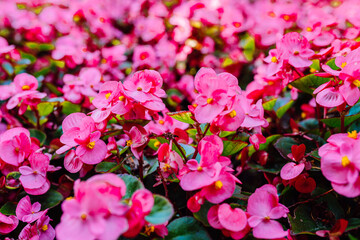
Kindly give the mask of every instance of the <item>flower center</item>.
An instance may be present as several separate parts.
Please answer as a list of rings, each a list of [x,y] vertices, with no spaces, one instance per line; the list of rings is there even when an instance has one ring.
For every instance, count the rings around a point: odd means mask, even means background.
[[[22,85],[22,90],[29,90],[30,88],[30,86],[28,85],[24,85],[23,87]]]
[[[93,149],[95,145],[95,141],[91,141],[93,142],[89,142],[87,145],[87,148],[92,149]]]
[[[83,213],[84,214],[80,214],[82,215],[80,216],[82,220],[86,220],[87,216],[87,214]]]
[[[48,231],[48,226],[46,224],[42,226],[41,230],[45,232],[47,229]]]
[[[310,27],[308,27],[307,26],[306,31],[311,32],[314,30]]]
[[[106,99],[108,99],[110,97],[111,93],[110,92],[105,95]]]
[[[294,54],[295,56],[299,55],[299,51],[295,51]]]
[[[360,81],[357,79],[352,82],[356,87],[360,87]]]
[[[288,15],[284,15],[283,18],[286,22],[287,21],[290,19],[290,16]]]
[[[234,110],[232,110],[229,114],[230,117],[233,118],[237,115],[236,111]]]
[[[120,101],[124,101],[125,99],[125,97],[124,96],[120,96],[119,99]]]
[[[341,160],[341,165],[344,167],[346,167],[351,163],[348,157],[347,156],[343,156]]]
[[[163,125],[164,124],[164,120],[159,120],[159,124]]]
[[[220,190],[223,186],[223,183],[219,180],[215,182],[215,188],[216,190]]]
[[[270,218],[271,217],[267,216],[263,219],[266,220],[270,220]]]
[[[137,91],[142,91],[142,89],[143,88],[139,87],[138,86]]]
[[[200,165],[197,169],[198,171],[202,171],[203,169]]]
[[[171,166],[169,164],[165,164],[163,167],[163,170],[166,172],[170,170],[171,170]]]
[[[155,230],[155,227],[153,226],[145,226],[145,230],[144,233],[149,236],[150,234],[151,236],[151,232],[152,234]]]
[[[156,141],[154,144],[155,147],[159,147],[161,143],[159,142],[161,141]]]
[[[344,62],[341,64],[341,68],[344,68],[347,64],[347,62]]]
[[[278,59],[274,56],[271,58],[271,62],[276,63],[278,62]]]
[[[207,101],[208,104],[211,104],[213,102],[213,98],[208,98]]]
[[[131,141],[133,140],[127,140],[126,142],[126,146],[131,146],[133,142]]]
[[[144,59],[148,58],[149,54],[146,52],[144,52],[140,54],[140,59],[142,60],[146,60]]]
[[[233,25],[236,29],[237,28],[241,27],[241,23],[239,22],[234,22]]]
[[[348,132],[348,137],[350,138],[357,139],[357,131],[355,130],[351,131],[353,132]]]

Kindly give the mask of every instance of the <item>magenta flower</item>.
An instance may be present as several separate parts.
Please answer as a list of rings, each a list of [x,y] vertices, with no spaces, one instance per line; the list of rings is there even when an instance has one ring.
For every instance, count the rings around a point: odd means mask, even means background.
[[[209,68],[201,68],[196,75],[194,84],[196,89],[199,93],[195,100],[196,107],[194,112],[195,114],[195,118],[201,123],[208,123],[215,119],[224,109],[228,103],[231,97],[235,95],[236,88],[231,88],[236,84],[237,86],[237,79],[232,75],[228,73],[222,73],[218,75],[215,72],[215,71]]]
[[[46,176],[49,166],[50,160],[48,156],[42,153],[34,152],[29,157],[30,166],[21,166],[19,169],[20,174],[21,172],[20,181],[26,192],[32,195],[40,195],[45,193],[50,187],[50,183]]]
[[[24,222],[31,223],[37,220],[43,215],[45,211],[40,211],[41,207],[41,204],[38,202],[33,203],[35,204],[31,204],[31,202],[29,196],[25,196],[27,197],[22,198],[19,202],[16,209],[16,215],[18,219]]]
[[[328,143],[319,148],[319,153],[321,160],[321,170],[324,176],[331,182],[334,189],[338,193],[347,197],[355,197],[360,195],[360,177],[359,179],[360,161],[358,151],[360,147],[360,143],[356,131],[346,134],[334,134],[327,139]]]
[[[125,184],[122,179],[115,175],[109,173],[107,174],[97,175],[92,177],[85,182],[76,181],[74,187],[75,193],[74,198],[66,200],[62,205],[63,213],[60,224],[56,228],[56,237],[60,240],[66,239],[70,240],[74,239],[92,239],[113,240],[117,239],[120,235],[128,230],[128,224],[125,217],[128,207],[122,203],[120,201],[125,194],[126,188]]]
[[[90,164],[96,164],[100,162],[105,158],[107,151],[106,144],[100,139],[101,133],[95,129],[95,123],[93,119],[89,117],[82,113],[73,113],[65,118],[62,124],[64,134],[61,136],[60,141],[66,145],[57,150],[56,154],[60,154],[76,146],[76,154],[80,159],[83,163]]]
[[[18,220],[16,216],[7,216],[1,213],[0,214],[0,234],[2,234],[4,235],[9,233],[13,231],[18,225],[19,220]]]
[[[282,179],[286,180],[290,180],[295,178],[301,174],[305,167],[305,161],[306,161],[304,157],[305,151],[305,146],[306,145],[302,144],[298,146],[294,144],[291,148],[292,152],[288,157],[292,159],[295,162],[290,162],[284,165],[281,170],[280,175]]]
[[[131,150],[135,157],[139,159],[142,154],[143,149],[145,148],[148,142],[148,134],[146,130],[141,126],[139,125],[135,125],[137,126],[124,126],[124,131],[130,138],[131,139],[127,141],[127,146],[130,146]]]
[[[151,110],[157,111],[161,111],[165,109],[165,105],[160,98],[165,97],[166,95],[165,91],[161,88],[163,84],[163,80],[160,74],[153,70],[145,70],[136,72],[128,79],[123,84],[126,94],[143,105],[145,107]]]
[[[24,159],[28,157],[32,151],[31,144],[30,134],[27,129],[20,127],[16,127],[18,128],[13,128],[8,130],[1,135],[0,136],[0,158],[5,162],[14,166],[19,166],[24,160]]]
[[[279,201],[276,188],[272,185],[268,184],[259,188],[249,197],[248,201],[247,212],[251,215],[248,220],[249,226],[253,228],[253,233],[254,237],[262,239],[275,239],[284,237],[287,235],[287,231],[284,231],[282,225],[278,222],[273,219],[280,219],[278,218],[286,217],[289,210],[283,205],[279,203]]]
[[[22,230],[19,235],[19,239],[22,240],[31,240],[35,239],[44,240],[53,240],[55,237],[55,231],[54,229],[49,223],[51,219],[47,216],[45,211],[40,217],[35,224],[27,224]]]

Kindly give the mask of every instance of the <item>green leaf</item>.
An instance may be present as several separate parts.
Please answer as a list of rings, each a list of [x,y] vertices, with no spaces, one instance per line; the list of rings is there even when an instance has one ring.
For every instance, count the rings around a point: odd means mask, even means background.
[[[210,236],[208,234],[205,229],[200,222],[196,221],[193,217],[184,217],[173,220],[168,226],[168,235],[163,239],[168,240],[211,240]]]
[[[246,34],[244,38],[242,38],[240,44],[243,49],[244,49],[243,52],[245,57],[248,61],[252,61],[253,59],[254,54],[255,50],[255,39],[251,36],[247,34]]]
[[[4,70],[5,70],[8,75],[12,75],[14,73],[14,69],[12,65],[8,62],[3,62],[2,66]]]
[[[276,112],[277,117],[280,118],[291,108],[294,103],[293,99],[292,101],[291,99],[289,102],[282,106],[277,109]]]
[[[30,135],[30,136],[35,138],[39,140],[41,145],[43,145],[45,143],[46,137],[47,137],[45,133],[37,129],[29,129]]]
[[[63,197],[62,194],[53,189],[50,189],[49,191],[42,195],[38,196],[32,196],[30,197],[32,201],[30,202],[39,202],[41,205],[41,209],[46,209],[51,208],[57,206],[61,202],[63,201]]]
[[[29,48],[33,50],[40,51],[50,51],[54,49],[55,48],[53,44],[43,43],[40,44],[35,42],[25,42],[25,45]]]
[[[340,127],[341,125],[341,121],[340,117],[336,117],[332,118],[322,119],[320,121],[326,124],[327,126],[332,127]],[[344,123],[345,126],[347,126],[349,125],[355,121],[360,118],[360,113],[357,114],[349,116],[345,116]]]
[[[189,111],[181,111],[177,112],[169,113],[166,114],[173,118],[181,122],[187,123],[189,124],[193,124],[195,123],[193,119],[190,117],[192,117],[192,113]]]
[[[0,209],[0,213],[4,214],[5,215],[16,215],[16,210],[17,204],[10,202],[6,202]]]
[[[305,205],[300,205],[302,206],[297,207],[294,212],[294,217],[293,217],[289,214],[288,213],[288,218],[291,226],[292,232],[292,233],[296,235],[299,234],[308,234],[315,233],[316,231],[325,229],[327,228],[320,223],[322,222],[315,222],[311,216],[311,209],[309,206]]]
[[[351,218],[349,219],[348,220],[348,225],[346,229],[346,231],[348,231],[356,229],[360,227],[360,218]]]
[[[113,162],[100,162],[100,163],[96,165],[95,170],[96,172],[103,173],[110,171],[111,169],[117,166],[117,163]]]
[[[314,59],[316,60],[313,60],[313,62],[310,66],[311,69],[316,69],[314,70],[320,71],[321,69],[320,65],[320,61],[318,59]]]
[[[68,101],[65,101],[61,103],[62,107],[62,113],[66,114],[67,115],[68,115],[72,113],[79,112],[81,111],[81,106],[79,105],[74,104]]]
[[[294,81],[289,84],[292,85],[292,86],[304,92],[309,94],[313,94],[314,89],[318,87],[322,84],[327,82],[331,80],[330,78],[324,78],[316,76],[313,74],[309,74]]]
[[[270,111],[273,110],[274,107],[277,100],[277,98],[273,98],[275,99],[272,99],[264,103],[263,102],[263,106],[264,110]]]
[[[154,195],[154,205],[149,215],[147,215],[144,219],[150,223],[157,225],[158,224],[162,224],[168,221],[173,216],[174,212],[173,207],[169,200],[162,196],[158,195]]]
[[[42,102],[37,105],[37,108],[40,116],[46,116],[53,112],[54,108],[54,104],[50,102]]]
[[[326,65],[330,66],[333,70],[339,70],[340,69],[335,63],[335,57],[334,59],[330,59],[330,60],[326,62]]]
[[[201,207],[199,211],[194,213],[193,214],[195,218],[196,219],[202,223],[203,223],[204,226],[209,227],[210,227],[210,225],[208,221],[207,215],[209,211],[209,209],[215,205],[207,201],[205,203],[201,205]]]
[[[117,175],[125,182],[126,186],[126,193],[124,197],[126,199],[131,198],[131,197],[135,191],[139,189],[143,189],[144,187],[144,186],[139,179],[131,175],[127,174],[119,174],[121,175]]]
[[[294,138],[288,137],[282,137],[278,139],[274,145],[275,149],[277,149],[280,154],[285,158],[287,158],[287,155],[291,153],[291,149],[292,145],[300,145]]]
[[[232,155],[238,152],[248,145],[248,143],[238,140],[225,140],[224,142],[223,140],[224,148],[222,154],[223,156],[227,156]]]

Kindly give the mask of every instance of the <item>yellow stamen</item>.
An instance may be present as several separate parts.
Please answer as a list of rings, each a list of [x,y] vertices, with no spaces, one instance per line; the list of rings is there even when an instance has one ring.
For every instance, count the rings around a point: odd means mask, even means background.
[[[241,27],[241,23],[237,22],[234,22],[233,24],[235,28],[237,28]]]
[[[100,17],[99,20],[102,24],[103,23],[105,22],[105,19],[102,17]]]
[[[155,147],[159,147],[161,143],[159,142],[161,141],[156,141],[154,144]]]
[[[83,214],[80,215],[82,216],[80,216],[82,220],[86,220],[87,216],[84,212]]]
[[[93,149],[95,145],[95,141],[91,141],[93,142],[89,142],[87,145],[87,148],[92,149]]]
[[[119,99],[120,101],[124,101],[125,99],[125,97],[124,96],[120,96]]]
[[[48,231],[48,226],[46,224],[42,226],[41,230],[45,232],[47,229]]]
[[[307,116],[305,112],[302,112],[301,115],[302,118],[306,118],[306,116]]]
[[[198,171],[202,171],[203,169],[200,165],[197,169]]]
[[[278,62],[278,59],[274,56],[271,58],[271,62],[276,63]]]
[[[308,27],[307,26],[306,31],[311,32],[314,30],[310,27]]]
[[[71,197],[68,197],[64,200],[70,200],[74,198],[75,197],[69,196]]]
[[[344,68],[347,64],[347,62],[344,62],[341,64],[341,68]]]
[[[15,150],[17,152],[19,152],[20,148],[19,150],[19,147],[16,147]]]
[[[274,18],[275,16],[276,18],[276,14],[275,13],[271,11],[271,12],[268,13],[269,16]]]
[[[107,100],[111,95],[110,91],[109,94],[108,92],[105,96]]]
[[[171,166],[169,164],[165,164],[163,167],[163,170],[166,172],[171,170]]]
[[[268,220],[270,220],[270,218],[271,217],[267,216],[263,219]]]
[[[102,59],[101,62],[102,64],[106,64],[107,62],[107,60],[106,59]]]
[[[346,167],[351,163],[348,157],[347,156],[343,156],[345,157],[342,157],[341,161],[341,165],[344,167]]]
[[[215,182],[215,188],[216,190],[220,190],[223,186],[223,183],[219,180]]]
[[[352,82],[355,86],[360,87],[360,82],[357,78],[357,80],[355,80]]]
[[[357,139],[357,131],[355,130],[351,131],[353,132],[348,132],[348,137],[350,138]]]
[[[213,98],[208,98],[207,101],[208,104],[211,104],[213,102]]]
[[[145,226],[145,230],[144,233],[149,236],[151,235],[151,232],[152,234],[155,230],[155,227],[153,226]]]
[[[195,108],[198,106],[195,102],[192,106]]]
[[[131,141],[133,140],[127,140],[126,142],[126,146],[131,146],[133,142]]]
[[[143,88],[139,87],[138,86],[137,91],[142,91],[142,89]]]
[[[30,86],[28,85],[24,85],[23,87],[22,85],[22,90],[29,90],[30,88]]]
[[[159,120],[158,123],[162,125],[164,124],[164,120]]]
[[[237,115],[236,111],[234,110],[232,110],[229,114],[230,117],[233,118]]]
[[[286,22],[287,21],[290,19],[290,16],[288,15],[284,15],[283,18]]]

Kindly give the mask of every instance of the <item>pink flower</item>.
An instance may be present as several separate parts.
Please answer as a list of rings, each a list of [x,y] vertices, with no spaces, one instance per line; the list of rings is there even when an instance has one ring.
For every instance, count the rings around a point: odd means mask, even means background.
[[[239,92],[238,81],[234,76],[228,73],[222,73],[218,75],[215,72],[215,71],[209,68],[201,68],[196,75],[194,83],[196,89],[199,93],[195,100],[196,107],[194,112],[195,114],[195,118],[201,123],[207,123],[213,120],[222,112],[232,96]]]
[[[246,234],[250,230],[248,226],[246,213],[239,208],[232,208],[228,203],[222,203],[224,204],[212,206],[209,210],[207,216],[209,223],[213,228],[222,230],[224,229],[233,233],[238,233],[243,232],[245,236]],[[239,237],[235,239],[240,239]]]
[[[19,93],[25,91],[32,91],[37,90],[38,86],[38,82],[36,78],[33,76],[29,74],[25,73],[21,73],[21,74],[16,75],[14,79],[14,84],[16,93]]]
[[[8,130],[0,136],[0,156],[3,161],[7,163],[15,166],[19,166],[24,160],[24,159],[28,157],[32,151],[31,146],[30,134],[28,130],[19,126],[18,128],[13,128]]]
[[[356,131],[346,134],[334,134],[327,139],[328,143],[319,148],[319,153],[321,160],[321,170],[323,174],[332,184],[334,190],[340,194],[350,198],[355,197],[360,195],[360,177],[359,179],[360,161],[358,151],[360,147],[360,143]]]
[[[158,66],[158,62],[156,58],[156,54],[152,46],[150,45],[139,45],[134,48],[133,59],[132,57],[133,63],[133,67],[136,68],[140,67],[141,66],[145,66],[153,68],[155,68]]]
[[[22,230],[19,235],[19,240],[31,240],[35,239],[44,240],[53,240],[55,237],[55,231],[54,229],[49,223],[51,219],[45,214],[47,213],[43,213],[40,217],[35,224],[27,224]]]
[[[124,131],[130,138],[131,139],[127,141],[127,146],[130,146],[131,150],[135,157],[139,159],[142,154],[143,149],[145,148],[148,142],[148,134],[145,129],[141,126],[139,125],[135,125],[137,126],[124,126]]]
[[[150,213],[152,208],[154,204],[154,199],[151,192],[149,190],[145,189],[140,189],[135,192],[131,198],[131,207],[127,213],[126,215],[128,222],[129,226],[129,230],[123,234],[124,236],[129,238],[134,237],[139,234],[139,233],[144,226],[146,222],[144,218]]]
[[[273,239],[285,237],[287,235],[287,231],[284,231],[282,225],[278,222],[273,219],[280,219],[278,218],[286,217],[289,210],[283,205],[279,203],[279,201],[276,188],[272,185],[268,184],[259,188],[249,197],[248,201],[247,212],[251,215],[248,220],[249,225],[253,228],[253,234],[255,238],[268,239]]]
[[[92,118],[87,116],[83,113],[72,113],[64,119],[62,125],[64,134],[61,136],[60,141],[66,145],[57,150],[56,154],[60,154],[76,146],[76,154],[80,159],[83,163],[90,164],[96,164],[100,162],[105,158],[107,151],[106,144],[100,139],[101,133],[95,129],[95,123]]]
[[[16,208],[16,215],[18,219],[24,222],[31,223],[35,221],[41,217],[44,213],[44,211],[40,211],[41,205],[39,202],[35,202],[32,206],[31,203],[29,196],[26,196],[20,200]]]
[[[50,187],[50,183],[46,176],[49,166],[50,160],[48,156],[37,152],[33,152],[29,158],[30,166],[21,166],[19,169],[20,174],[21,172],[20,181],[26,192],[32,195],[40,195],[45,193]]]
[[[305,167],[305,161],[304,157],[305,151],[305,144],[298,145],[300,146],[294,145],[291,148],[292,153],[287,156],[296,162],[290,162],[284,165],[281,170],[280,175],[282,179],[286,180],[290,180],[295,178],[301,174]]]
[[[170,145],[167,143],[162,143],[157,152],[158,156],[159,164],[165,178],[169,176],[173,173],[177,174],[179,169],[182,169],[184,165],[183,160],[177,152],[173,151],[171,147],[172,143]]]
[[[126,94],[143,105],[145,107],[151,110],[157,111],[161,111],[165,109],[165,105],[160,98],[166,97],[165,91],[161,88],[163,84],[163,80],[160,74],[153,70],[144,70],[136,72],[128,79],[123,84]]]
[[[2,234],[4,235],[9,233],[13,231],[18,225],[19,220],[18,220],[16,216],[7,216],[0,213],[0,234]]]
[[[120,201],[125,194],[126,188],[125,184],[122,179],[114,174],[109,173],[92,177],[85,182],[76,181],[74,186],[75,194],[73,199],[65,200],[62,205],[63,213],[60,224],[56,226],[56,237],[60,240],[66,239],[70,240],[74,239],[92,239],[113,240],[117,239],[120,235],[128,230],[128,224],[125,217],[128,207],[122,203]]]

